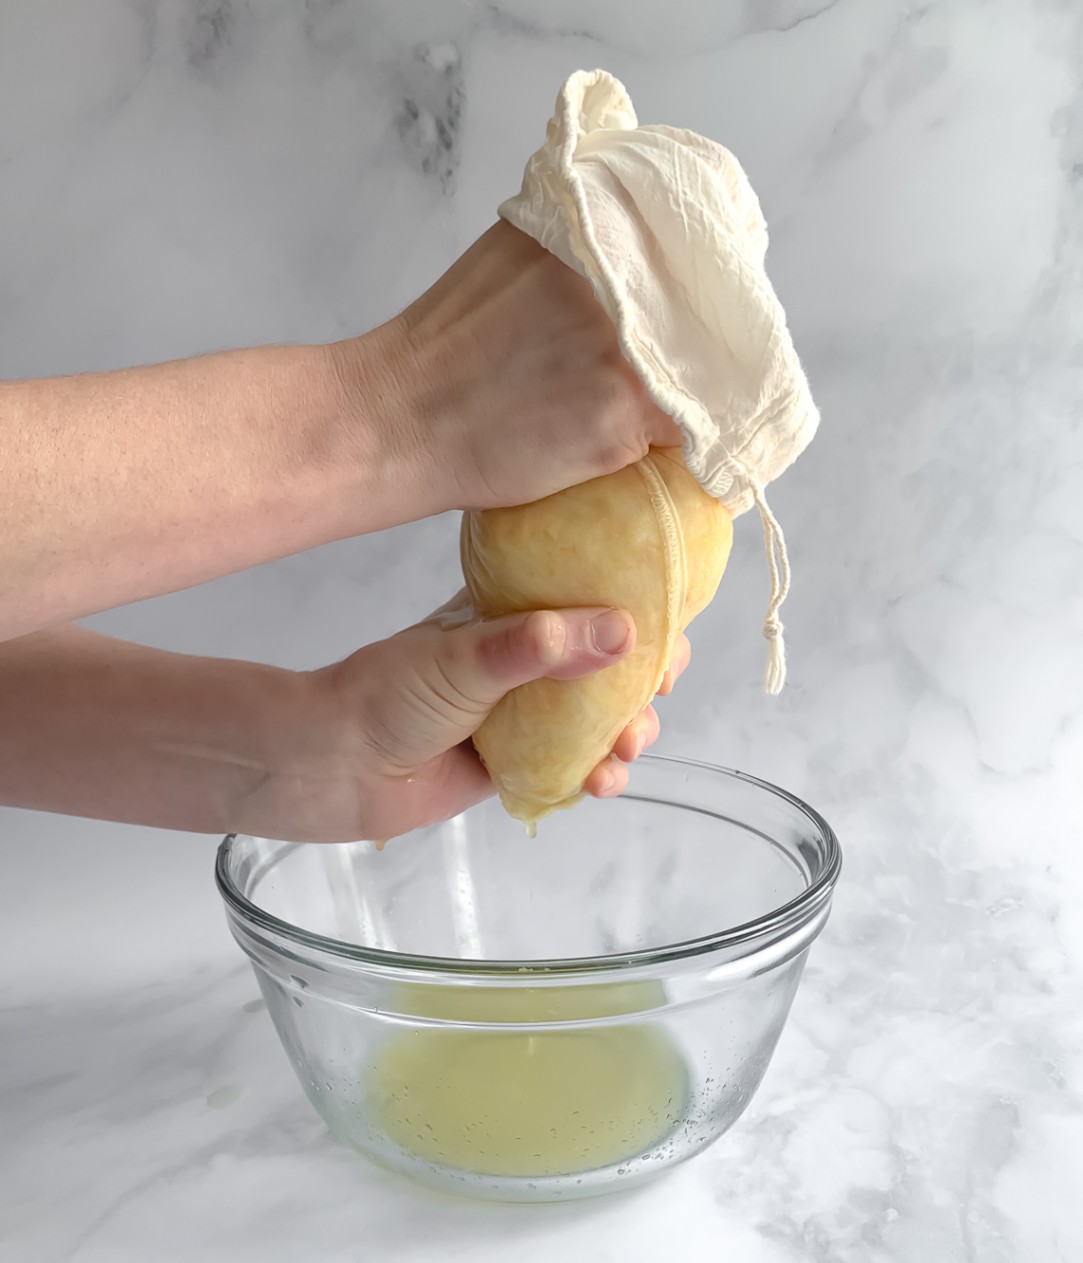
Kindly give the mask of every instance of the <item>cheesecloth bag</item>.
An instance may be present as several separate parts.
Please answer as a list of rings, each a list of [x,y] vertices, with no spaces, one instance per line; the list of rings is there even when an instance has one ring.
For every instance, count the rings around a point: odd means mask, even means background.
[[[725,148],[688,130],[639,124],[627,91],[614,77],[601,70],[573,74],[562,88],[543,145],[527,162],[520,194],[500,205],[499,214],[587,279],[615,326],[621,350],[658,407],[674,419],[683,434],[684,468],[666,471],[666,485],[691,480],[696,494],[681,490],[684,521],[643,469],[644,508],[628,510],[629,485],[598,478],[611,494],[592,500],[592,520],[601,534],[632,530],[642,552],[652,517],[660,534],[664,570],[656,600],[671,610],[656,652],[659,662],[695,612],[679,591],[698,562],[685,546],[689,535],[715,541],[703,555],[698,587],[711,600],[728,556],[729,540],[719,523],[755,507],[761,517],[771,592],[762,628],[769,645],[764,686],[777,694],[786,679],[781,609],[791,575],[782,530],[768,506],[764,488],[790,465],[812,438],[819,420],[780,305],[764,270],[768,231],[757,198],[737,160]],[[511,813],[529,822],[581,796],[572,771],[564,775],[564,791],[537,792],[540,767],[560,743],[577,745],[584,777],[603,752],[600,742],[615,734],[649,701],[662,675],[653,668],[619,699],[608,698],[608,723],[601,722],[589,682],[538,682],[510,694],[477,734],[475,742]],[[466,514],[461,549],[468,590],[483,613],[500,614],[541,601],[551,605],[601,603],[620,589],[599,572],[590,591],[560,586],[559,575],[570,570],[560,550],[585,547],[562,524],[576,517],[589,484],[534,506]],[[563,698],[559,707],[541,700],[542,692]],[[520,732],[528,719],[535,721],[532,737]],[[528,787],[525,793],[509,790],[512,779]],[[558,581],[529,582],[545,573]]]

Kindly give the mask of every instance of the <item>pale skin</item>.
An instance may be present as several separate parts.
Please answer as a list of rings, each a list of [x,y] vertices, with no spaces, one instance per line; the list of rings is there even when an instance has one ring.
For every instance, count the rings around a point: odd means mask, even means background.
[[[584,282],[523,235],[501,222],[482,237],[433,288],[393,321],[359,338],[324,346],[265,347],[116,372],[0,385],[0,803],[208,833],[236,831],[311,841],[390,837],[456,813],[494,791],[468,739],[507,691],[538,677],[573,678],[613,665],[635,642],[629,615],[606,609],[542,611],[489,621],[441,614],[313,673],[166,653],[101,636],[70,624],[89,613],[192,585],[314,546],[449,510],[521,504],[620,468],[679,438],[674,424],[653,406],[619,353],[613,328]],[[658,736],[658,717],[650,706],[624,732],[584,786],[594,796],[617,795],[627,784],[627,764]],[[683,637],[660,692],[667,693],[689,659]]]

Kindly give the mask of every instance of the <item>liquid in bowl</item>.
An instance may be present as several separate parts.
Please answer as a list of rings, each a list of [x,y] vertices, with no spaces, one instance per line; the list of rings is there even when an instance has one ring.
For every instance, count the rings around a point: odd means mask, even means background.
[[[456,819],[391,843],[381,853],[368,841],[327,848],[233,837],[222,844],[218,874],[233,932],[251,959],[280,1037],[306,1091],[336,1136],[385,1165],[443,1187],[511,1201],[584,1196],[648,1179],[710,1144],[741,1114],[762,1078],[790,1006],[810,946],[826,920],[840,863],[837,841],[823,819],[791,796],[739,773],[647,755],[637,767],[636,793],[552,817],[533,842],[490,801]]]

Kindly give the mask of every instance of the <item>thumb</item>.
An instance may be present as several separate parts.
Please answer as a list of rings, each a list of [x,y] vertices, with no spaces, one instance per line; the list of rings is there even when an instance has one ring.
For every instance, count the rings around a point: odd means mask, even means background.
[[[615,609],[590,608],[559,611],[532,611],[469,624],[441,635],[432,660],[433,688],[459,717],[476,719],[485,715],[512,689],[539,678],[569,680],[589,675],[622,659],[635,643],[635,626],[629,614]]]

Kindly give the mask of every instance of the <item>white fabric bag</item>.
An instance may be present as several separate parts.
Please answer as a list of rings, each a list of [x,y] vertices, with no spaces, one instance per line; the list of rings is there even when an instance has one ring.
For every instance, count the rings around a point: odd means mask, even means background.
[[[762,630],[769,643],[765,688],[777,694],[785,681],[785,656],[778,612],[789,588],[789,565],[782,531],[767,504],[763,489],[803,451],[817,428],[818,414],[787,329],[785,315],[764,270],[768,231],[757,198],[736,158],[719,145],[689,131],[663,126],[640,126],[626,90],[614,77],[601,70],[573,74],[563,87],[543,145],[528,161],[520,194],[502,204],[498,213],[590,281],[597,297],[617,328],[621,349],[658,406],[682,429],[684,457],[689,471],[736,516],[755,504],[762,519],[772,594]]]

